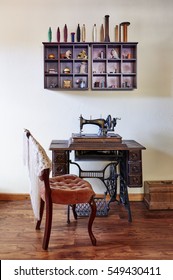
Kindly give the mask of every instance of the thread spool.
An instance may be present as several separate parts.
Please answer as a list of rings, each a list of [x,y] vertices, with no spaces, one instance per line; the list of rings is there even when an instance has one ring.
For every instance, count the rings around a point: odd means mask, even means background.
[[[109,15],[105,15],[105,42],[110,42],[109,31]]]
[[[119,37],[119,41],[121,42],[122,41],[121,36],[121,29],[123,29],[123,42],[127,42],[128,38],[128,29],[127,31],[129,24],[130,26],[130,22],[123,22],[120,24]]]
[[[104,42],[104,27],[102,23],[100,31],[100,42]]]
[[[118,28],[119,28],[117,24],[115,27],[115,42],[118,42],[119,41],[118,32]]]

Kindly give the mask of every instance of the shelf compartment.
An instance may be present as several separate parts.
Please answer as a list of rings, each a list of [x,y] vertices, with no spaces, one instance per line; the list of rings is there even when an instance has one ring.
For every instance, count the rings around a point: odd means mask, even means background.
[[[63,74],[67,74],[65,75],[69,74],[68,75],[73,73],[73,62],[71,60],[65,61],[64,60],[60,62],[60,73]]]
[[[72,59],[73,57],[73,47],[72,45],[64,44],[62,45],[60,45],[60,57],[58,58],[67,60],[69,59]]]
[[[84,75],[88,74],[88,61],[80,60],[75,60],[74,67],[74,74],[79,74]]]
[[[57,76],[58,72],[58,64],[54,61],[49,61],[45,63],[45,67],[44,72],[45,70],[45,75],[50,74],[56,74]]]
[[[73,54],[74,59],[88,60],[86,59],[88,59],[89,51],[89,45],[87,44],[82,44],[78,45],[74,45]]]
[[[134,44],[125,44],[127,45],[122,45],[122,51],[121,55],[122,59],[136,59],[137,57],[137,48],[136,44],[132,45]]]
[[[116,74],[121,73],[121,63],[116,61],[109,61],[108,65],[107,66],[107,73],[110,74]]]
[[[106,63],[104,62],[100,62],[100,61],[96,63],[95,62],[93,63],[92,72],[93,70],[92,74],[94,75],[97,74],[95,75],[100,74],[105,74],[107,71],[106,67]]]
[[[73,75],[67,75],[69,76],[65,75],[62,74],[60,77],[60,88],[63,89],[67,89],[65,90],[72,89],[73,87]]]
[[[51,47],[47,46],[46,48],[45,46],[44,53],[44,59],[47,60],[51,61],[51,60],[53,61],[58,59],[58,48],[57,46]]]
[[[49,74],[47,74],[44,79],[44,87],[50,89],[55,89],[59,87],[59,82],[58,82],[59,80],[57,75]]]
[[[107,46],[107,57],[108,61],[110,59],[117,59],[117,60],[121,59],[121,45],[113,44],[111,44]]]
[[[122,76],[122,83],[121,85],[122,89],[130,89],[137,88],[136,75],[134,74],[126,75],[128,74]]]
[[[92,81],[92,89],[106,89],[107,87],[107,80],[106,76],[108,75],[105,74],[101,74],[97,75],[94,75]]]
[[[86,75],[75,75],[73,81],[73,87],[74,89],[87,90],[88,88],[88,76]]]
[[[107,79],[107,88],[110,89],[114,90],[115,89],[120,89],[121,87],[121,75],[109,75]]]
[[[122,69],[121,69],[123,74],[136,74],[136,64],[132,62],[126,62],[128,61],[122,63]]]
[[[93,44],[92,49],[92,54],[93,60],[95,60],[99,61],[101,59],[105,59],[107,57],[107,53],[106,46],[105,44]]]

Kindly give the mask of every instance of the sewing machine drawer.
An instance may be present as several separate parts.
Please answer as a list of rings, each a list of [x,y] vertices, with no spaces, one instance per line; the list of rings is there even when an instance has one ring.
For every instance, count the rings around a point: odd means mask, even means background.
[[[131,150],[129,151],[128,160],[128,186],[131,187],[142,187],[142,165],[141,154],[141,150]]]
[[[68,165],[69,164],[53,164],[52,169],[52,176],[55,177],[53,176],[58,176],[70,173],[67,171],[69,170]]]
[[[134,174],[138,174],[142,172],[142,169],[141,162],[130,162],[129,165],[129,170],[128,171],[130,175]]]
[[[142,175],[137,175],[133,176],[128,176],[128,186],[131,187],[142,187]]]
[[[66,151],[54,151],[52,154],[52,176],[56,176],[66,174],[70,173],[69,172],[69,164],[68,166],[69,158],[69,153]]]
[[[58,152],[60,151],[56,152],[58,151],[52,153],[52,159],[53,163],[59,163],[57,164],[65,162],[68,160],[68,153],[66,152]]]
[[[130,150],[129,153],[129,161],[136,161],[141,160],[141,151],[139,150],[135,151],[137,150],[132,151],[134,150]]]
[[[117,151],[89,151],[85,150],[87,151],[75,151],[75,161],[79,161],[81,160],[83,161],[88,160],[95,161],[93,160],[100,161],[106,160],[113,161],[117,160],[118,156]]]

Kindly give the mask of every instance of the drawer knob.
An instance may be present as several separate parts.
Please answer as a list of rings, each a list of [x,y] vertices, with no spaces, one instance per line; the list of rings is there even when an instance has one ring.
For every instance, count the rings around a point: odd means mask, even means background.
[[[132,169],[132,171],[136,172],[140,171],[139,170],[138,166],[133,166]]]
[[[137,177],[134,177],[133,179],[133,183],[138,183],[139,181]]]
[[[131,155],[131,159],[133,159],[133,160],[137,158],[137,154],[136,153],[132,153]]]

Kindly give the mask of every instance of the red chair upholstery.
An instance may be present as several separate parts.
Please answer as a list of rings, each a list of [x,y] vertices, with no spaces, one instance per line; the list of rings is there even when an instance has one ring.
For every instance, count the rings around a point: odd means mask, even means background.
[[[88,231],[90,239],[91,239],[92,245],[96,246],[96,239],[92,231],[92,225],[96,215],[96,205],[94,199],[95,194],[90,183],[82,179],[75,175],[65,174],[67,175],[57,176],[49,179],[50,169],[44,169],[41,176],[39,176],[40,180],[44,182],[40,190],[40,218],[37,222],[36,227],[37,230],[40,229],[41,222],[43,216],[44,206],[46,203],[46,217],[44,235],[43,242],[42,246],[45,251],[48,248],[51,231],[52,221],[52,204],[54,203],[56,204],[71,205],[72,207],[75,219],[77,219],[77,215],[75,211],[75,205],[79,203],[89,203],[91,210],[88,223]],[[27,137],[32,136],[27,129]]]

